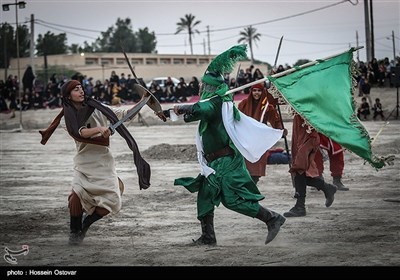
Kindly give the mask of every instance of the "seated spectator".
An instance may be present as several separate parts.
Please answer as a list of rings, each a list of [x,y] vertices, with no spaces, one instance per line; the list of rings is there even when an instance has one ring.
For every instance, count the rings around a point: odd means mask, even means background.
[[[370,115],[370,106],[368,102],[367,101],[366,97],[362,97],[362,102],[359,108],[358,109],[357,117],[360,119],[361,119],[361,115],[363,115],[363,119],[366,120],[368,115]]]
[[[284,149],[280,148],[276,148],[274,149],[269,149],[267,152],[267,164],[288,164],[290,161],[290,156]]]
[[[9,112],[8,106],[6,101],[4,97],[2,96],[4,95],[0,95],[0,112]]]
[[[109,99],[104,91],[103,90],[100,94],[100,96],[98,100],[102,103],[108,105],[110,105]]]
[[[150,87],[150,89],[151,93],[155,96],[160,103],[166,102],[166,95],[161,88],[160,85],[155,82],[153,82]]]
[[[173,102],[177,101],[177,99],[175,95],[175,87],[174,83],[171,78],[172,77],[168,77],[166,82],[165,83],[165,87],[164,91],[166,95],[166,102]]]
[[[174,94],[177,101],[178,102],[186,102],[187,100],[187,85],[183,77],[180,77],[179,80],[180,81],[177,85]]]
[[[121,105],[121,99],[118,95],[119,91],[120,93],[121,87],[117,85],[119,84],[114,83],[111,89],[112,95],[111,105],[117,106]]]
[[[188,95],[191,96],[195,96],[199,94],[199,82],[197,78],[198,77],[193,76],[188,86]]]
[[[383,121],[385,118],[383,114],[383,110],[382,105],[379,98],[376,98],[375,101],[375,103],[372,109],[373,109],[374,113],[373,116],[373,120],[375,120],[378,115],[382,117],[381,118]]]
[[[39,92],[35,92],[33,99],[33,107],[36,111],[36,109],[40,109],[44,108],[43,103],[43,99]]]
[[[28,94],[24,94],[24,96],[23,96],[21,104],[22,108],[23,111],[31,109],[33,106],[33,101],[30,95]]]
[[[59,108],[62,106],[61,101],[60,94],[57,94],[55,97],[54,93],[50,93],[50,96],[47,103],[48,108],[52,109]]]

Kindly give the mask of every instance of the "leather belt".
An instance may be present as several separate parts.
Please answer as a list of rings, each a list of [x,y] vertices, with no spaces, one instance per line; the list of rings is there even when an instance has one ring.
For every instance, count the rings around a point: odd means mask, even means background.
[[[210,162],[218,158],[234,154],[234,150],[231,147],[227,146],[221,149],[205,155],[207,162]]]

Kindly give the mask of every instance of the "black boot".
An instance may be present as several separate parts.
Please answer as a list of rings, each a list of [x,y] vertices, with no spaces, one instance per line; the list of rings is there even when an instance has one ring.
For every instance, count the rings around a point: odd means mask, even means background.
[[[192,240],[195,246],[196,245],[202,245],[203,243],[203,239],[205,238],[206,232],[206,224],[204,218],[200,220],[201,224],[201,228],[202,232],[201,236],[196,240],[192,239]]]
[[[82,241],[80,237],[82,230],[82,223],[81,225],[82,216],[70,216],[70,229],[69,244],[72,245],[79,245],[81,242]]]
[[[266,223],[268,230],[267,238],[266,239],[265,244],[267,244],[273,240],[275,238],[279,231],[281,226],[283,225],[286,220],[283,216],[273,211],[269,210],[265,208],[260,205],[259,210],[255,218],[256,218]]]
[[[212,215],[206,215],[203,219],[199,220],[201,221],[202,235],[197,240],[193,240],[194,245],[211,245],[213,246],[217,244],[214,228],[213,220],[214,216]]]
[[[305,201],[305,197],[297,197],[297,200],[295,206],[290,209],[289,211],[284,213],[283,215],[286,217],[299,217],[306,216]]]
[[[306,215],[305,202],[306,192],[307,182],[307,178],[305,173],[299,174],[300,173],[295,173],[293,183],[294,181],[296,193],[294,197],[298,199],[297,200],[295,206],[290,209],[289,211],[282,214],[286,217],[299,217],[304,216]]]
[[[325,182],[323,186],[323,187],[317,189],[323,191],[326,199],[325,203],[326,207],[330,207],[332,204],[334,200],[334,195],[336,192],[337,191],[337,187],[331,184]]]
[[[85,237],[86,233],[88,230],[91,224],[92,224],[103,217],[95,213],[92,213],[94,214],[84,216],[82,223],[81,239],[82,241]]]
[[[350,189],[346,187],[345,187],[341,181],[342,176],[333,176],[333,186],[334,184],[337,188],[337,190],[343,191],[347,191]]]
[[[327,181],[322,180],[318,177],[313,178],[309,177],[307,177],[307,185],[315,187],[318,190],[322,190],[324,193],[326,199],[325,203],[326,207],[330,207],[332,204],[334,200],[334,195],[337,191],[337,187],[333,185],[326,182]]]

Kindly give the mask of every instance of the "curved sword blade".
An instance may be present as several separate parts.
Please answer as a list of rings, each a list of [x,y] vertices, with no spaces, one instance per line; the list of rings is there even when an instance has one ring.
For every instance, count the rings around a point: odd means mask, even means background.
[[[122,118],[117,122],[109,127],[111,134],[114,134],[117,127],[118,127],[124,122],[127,120],[132,118],[137,115],[143,106],[148,102],[151,97],[152,96],[147,96],[139,102],[135,107],[128,111],[128,113]]]

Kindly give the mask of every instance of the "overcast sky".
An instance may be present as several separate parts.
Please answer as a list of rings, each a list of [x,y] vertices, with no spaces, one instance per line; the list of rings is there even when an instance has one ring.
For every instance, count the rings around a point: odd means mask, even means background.
[[[252,25],[262,37],[254,48],[254,58],[274,64],[280,37],[284,37],[277,64],[293,64],[299,59],[307,59],[314,60],[340,53],[357,44],[356,34],[358,33],[358,46],[365,46],[364,0],[343,1],[339,0],[310,0],[306,1],[290,0],[258,0],[224,1],[220,0],[206,1],[201,0],[191,1],[140,1],[128,0],[124,1],[44,0],[24,0],[27,4],[25,9],[18,9],[19,22],[26,22],[29,28],[30,17],[32,13],[37,21],[35,25],[35,36],[50,31],[55,34],[67,33],[68,45],[75,43],[82,45],[84,41],[91,43],[104,31],[115,24],[118,18],[124,19],[129,17],[132,21],[132,26],[134,33],[140,28],[148,27],[150,32],[155,32],[157,40],[157,51],[161,54],[190,54],[187,33],[174,35],[181,17],[189,13],[202,22],[196,28],[202,33],[194,35],[193,42],[194,54],[208,54],[207,26],[210,31],[210,54],[217,54],[237,44],[239,34],[246,26]],[[375,56],[379,59],[386,57],[393,59],[392,31],[394,31],[396,56],[400,56],[400,0],[373,0],[373,9],[375,45]],[[15,24],[15,5],[8,12],[0,11],[1,21]],[[359,60],[366,61],[365,47],[359,51]],[[14,3],[14,0],[0,0],[1,4]]]

